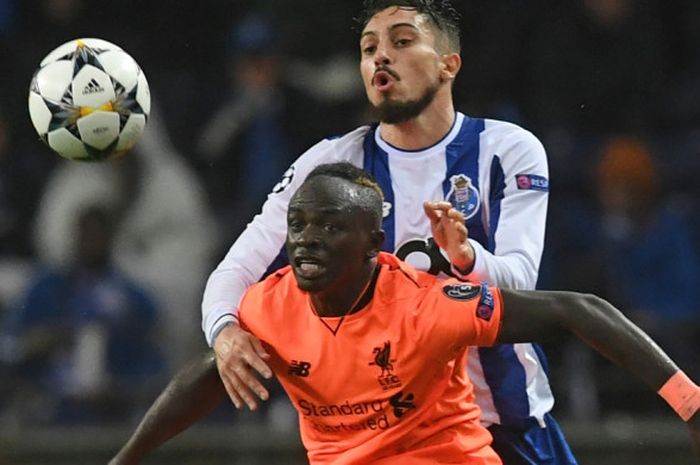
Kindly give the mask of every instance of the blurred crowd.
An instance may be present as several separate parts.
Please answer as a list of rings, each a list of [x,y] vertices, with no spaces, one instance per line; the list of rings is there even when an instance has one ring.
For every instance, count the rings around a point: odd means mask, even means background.
[[[127,422],[139,417],[171,374],[205,344],[200,328],[200,298],[207,276],[292,161],[315,142],[370,121],[358,69],[358,35],[352,22],[360,2],[339,0],[280,0],[171,2],[166,0],[89,2],[85,0],[0,0],[0,279],[0,427],[44,424]],[[551,177],[550,212],[538,288],[594,292],[625,308],[628,316],[650,333],[696,379],[700,378],[700,145],[700,3],[695,0],[453,0],[463,17],[463,67],[455,91],[458,109],[473,116],[510,120],[534,132],[547,148]],[[136,59],[148,78],[154,102],[144,137],[124,159],[97,164],[63,161],[40,142],[30,123],[26,104],[29,81],[40,60],[55,47],[77,37],[98,37],[118,44]],[[635,388],[610,378],[606,363],[562,336],[550,364],[562,409],[576,418],[596,418],[602,405],[615,404]]]

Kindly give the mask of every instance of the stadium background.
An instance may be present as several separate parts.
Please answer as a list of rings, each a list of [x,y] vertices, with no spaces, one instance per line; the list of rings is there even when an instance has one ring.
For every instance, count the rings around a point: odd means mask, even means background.
[[[498,0],[454,0],[463,17],[463,68],[455,89],[457,108],[471,115],[507,119],[534,131],[548,150],[552,182],[548,232],[538,287],[594,291],[629,309],[631,317],[651,330],[696,378],[700,323],[698,245],[700,234],[700,6],[695,0]],[[159,144],[145,144],[128,157],[93,170],[131,173],[130,160],[153,160],[149,150],[168,152],[155,169],[177,166],[181,175],[165,181],[160,202],[125,201],[120,221],[144,203],[155,212],[185,210],[185,205],[164,206],[186,179],[191,192],[203,194],[196,218],[210,233],[178,236],[177,249],[192,249],[205,240],[204,269],[212,268],[292,159],[318,139],[347,131],[368,119],[364,94],[357,73],[357,37],[352,20],[359,2],[338,0],[170,1],[0,0],[0,316],[4,322],[16,310],[36,271],[56,259],[40,230],[39,212],[58,197],[50,188],[69,163],[50,153],[33,134],[25,105],[31,74],[44,55],[63,42],[78,37],[99,37],[120,45],[138,61],[149,80],[156,109],[147,129]],[[159,303],[160,331],[154,334],[154,350],[164,356],[164,375],[131,395],[139,401],[86,422],[47,415],[53,393],[28,384],[12,353],[4,326],[0,355],[0,464],[106,463],[171,372],[202,346],[197,302],[187,302],[188,317],[168,303],[168,285],[179,286],[177,270],[165,270],[116,257]],[[583,463],[691,463],[684,427],[657,397],[564,335],[545,344],[558,401],[555,411]],[[304,463],[288,407],[280,397],[258,414],[236,413],[225,407],[155,455],[151,463]],[[193,294],[201,294],[205,272],[187,276]],[[145,228],[146,243],[169,240],[162,230]],[[156,175],[145,171],[136,179],[148,183]],[[610,195],[610,185],[625,185],[621,191]]]

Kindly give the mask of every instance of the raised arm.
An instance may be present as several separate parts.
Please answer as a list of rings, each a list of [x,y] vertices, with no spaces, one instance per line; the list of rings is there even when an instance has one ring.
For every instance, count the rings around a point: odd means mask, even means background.
[[[203,356],[199,357],[177,373],[146,413],[142,420],[128,441],[109,463],[109,465],[136,465],[149,453],[211,412],[226,398],[226,392],[217,371],[214,353],[208,350]]]
[[[485,281],[494,286],[512,289],[534,289],[537,281],[541,258],[543,252],[549,192],[549,173],[545,149],[539,140],[531,133],[508,123],[487,121],[485,130],[480,139],[484,152],[496,154],[491,161],[489,199],[481,201],[489,203],[488,230],[489,243],[483,245],[472,239],[468,240],[474,251],[474,261],[466,274],[460,272],[467,281],[478,282]]]

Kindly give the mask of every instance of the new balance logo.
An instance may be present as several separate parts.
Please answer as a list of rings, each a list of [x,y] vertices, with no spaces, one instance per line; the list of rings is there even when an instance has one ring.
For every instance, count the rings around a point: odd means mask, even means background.
[[[414,402],[413,403],[414,395],[410,393],[403,397],[403,391],[401,391],[396,394],[390,397],[389,402],[393,408],[393,412],[396,418],[401,418],[405,414],[407,410],[413,409],[417,408]]]
[[[303,377],[308,377],[311,365],[309,362],[292,360],[288,370],[288,374]]]
[[[92,94],[100,92],[104,92],[104,88],[95,80],[97,79],[92,78],[84,88],[82,92],[83,96],[84,95]]]

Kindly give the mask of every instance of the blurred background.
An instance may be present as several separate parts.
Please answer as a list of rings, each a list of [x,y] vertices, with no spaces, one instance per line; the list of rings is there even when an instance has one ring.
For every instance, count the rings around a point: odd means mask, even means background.
[[[360,2],[348,0],[200,0],[194,3],[157,0],[0,0],[0,457],[0,465],[82,463],[106,463],[177,368],[206,346],[200,326],[200,301],[205,279],[290,163],[320,138],[340,134],[369,121],[358,69],[358,36],[352,25]],[[700,83],[700,2],[693,0],[453,0],[462,15],[464,65],[455,88],[457,108],[469,115],[510,120],[534,132],[547,148],[551,174],[551,191],[546,244],[538,288],[595,292],[627,310],[627,315],[649,332],[696,380],[700,378]],[[26,110],[29,79],[43,57],[58,45],[79,37],[98,37],[118,44],[134,57],[148,77],[154,103],[144,136],[132,153],[120,160],[88,165],[62,160],[42,144],[34,132]],[[545,344],[557,401],[555,411],[582,463],[691,463],[684,426],[657,396],[565,334]],[[227,405],[154,455],[150,463],[209,464],[304,463],[293,412],[278,392],[258,413],[237,412]]]

